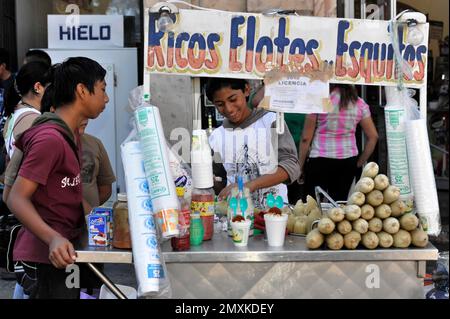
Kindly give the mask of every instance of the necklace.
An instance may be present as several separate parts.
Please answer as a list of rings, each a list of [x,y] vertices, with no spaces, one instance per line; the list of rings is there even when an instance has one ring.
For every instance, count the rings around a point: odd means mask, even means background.
[[[28,103],[23,101],[22,99],[19,104],[24,106],[28,108],[35,108],[35,107]]]

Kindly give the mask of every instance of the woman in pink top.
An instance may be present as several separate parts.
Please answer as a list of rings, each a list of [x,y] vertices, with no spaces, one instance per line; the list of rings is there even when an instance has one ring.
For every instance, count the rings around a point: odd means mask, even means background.
[[[305,180],[306,195],[314,195],[315,186],[321,186],[334,200],[346,200],[354,177],[358,168],[362,167],[374,151],[378,138],[378,134],[372,119],[369,107],[358,95],[355,87],[351,85],[335,85],[332,89],[330,96],[334,109],[331,113],[323,114],[312,114],[307,117],[300,146],[300,158],[301,172]],[[358,124],[360,124],[367,138],[363,153],[359,156],[355,134]],[[305,163],[308,153],[310,158]]]

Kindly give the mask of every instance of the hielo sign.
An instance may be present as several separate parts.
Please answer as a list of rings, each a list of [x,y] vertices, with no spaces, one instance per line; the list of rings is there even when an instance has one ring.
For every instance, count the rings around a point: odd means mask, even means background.
[[[124,29],[123,16],[115,15],[79,15],[76,20],[69,18],[73,15],[68,16],[64,15],[48,15],[48,47],[58,49],[68,49],[72,48],[81,49],[85,49],[116,48],[124,46]]]

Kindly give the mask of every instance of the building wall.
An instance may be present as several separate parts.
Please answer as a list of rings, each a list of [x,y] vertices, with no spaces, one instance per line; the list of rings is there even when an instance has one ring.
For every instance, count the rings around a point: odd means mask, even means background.
[[[48,43],[47,36],[47,14],[52,11],[52,0],[16,0],[16,28],[18,40],[17,45],[18,62],[20,66],[26,53],[29,48],[46,48]]]
[[[17,70],[17,65],[16,54],[17,56],[16,47],[16,35],[15,24],[14,19],[10,18],[14,16],[15,9],[15,5],[14,1],[0,1],[0,47],[5,49],[9,52],[11,61],[10,62],[10,67],[13,71]]]
[[[416,0],[403,0],[402,2],[413,7],[424,14],[428,14],[428,20],[433,20],[445,22],[444,23],[443,39],[444,38],[449,35],[449,0],[434,0],[430,1]],[[432,39],[430,42],[429,47],[433,53],[433,57],[436,58],[439,54],[439,44],[438,40]]]
[[[419,10],[423,13],[428,15],[429,20],[436,20],[444,22],[444,37],[449,35],[449,0],[434,0],[430,1],[416,0],[404,0],[400,2],[402,2],[411,6]]]

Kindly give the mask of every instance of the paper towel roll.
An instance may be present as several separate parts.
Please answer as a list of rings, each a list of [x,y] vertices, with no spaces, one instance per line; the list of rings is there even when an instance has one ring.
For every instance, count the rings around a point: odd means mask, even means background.
[[[425,118],[417,120],[407,121],[406,126],[406,138],[411,180],[418,214],[423,219],[425,219],[428,226],[427,233],[435,236],[439,235],[441,228],[440,219],[439,204],[431,155],[427,127]]]
[[[160,211],[175,210],[178,214],[179,206],[178,199],[176,194],[175,185],[171,174],[168,155],[166,145],[160,114],[158,108],[150,105],[145,105],[140,107],[136,110],[135,115],[144,161],[145,177],[146,175],[150,188],[150,197],[152,201],[154,213],[157,215]]]
[[[154,221],[149,189],[144,170],[143,163],[143,157],[140,144],[139,142],[129,142],[121,146],[122,159],[124,167],[128,201],[129,220],[131,232],[134,265],[138,284],[138,292],[139,296],[146,296],[146,295],[159,292],[160,288],[160,280],[165,278],[156,278],[153,273],[149,274],[149,269],[156,269],[161,266],[159,247],[156,234],[157,234],[155,221]]]

